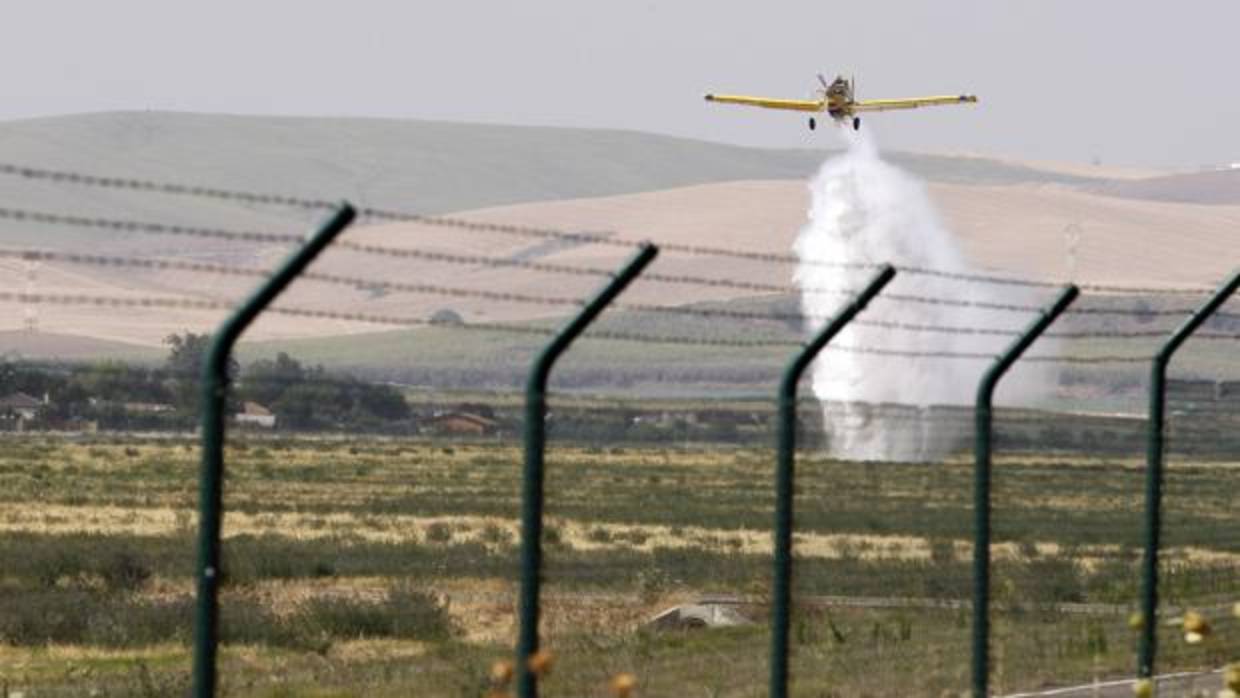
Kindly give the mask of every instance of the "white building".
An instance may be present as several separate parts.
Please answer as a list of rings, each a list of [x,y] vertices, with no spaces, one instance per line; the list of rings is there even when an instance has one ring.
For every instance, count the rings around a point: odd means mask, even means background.
[[[244,425],[252,425],[264,428],[274,428],[276,425],[276,416],[269,410],[263,406],[254,402],[248,401],[243,404],[243,409],[235,415],[236,423]]]

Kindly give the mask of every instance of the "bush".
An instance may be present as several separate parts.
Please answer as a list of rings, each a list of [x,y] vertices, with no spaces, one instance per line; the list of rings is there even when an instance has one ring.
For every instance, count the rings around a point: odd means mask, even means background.
[[[465,323],[460,314],[451,308],[441,308],[433,313],[428,321],[434,325],[459,326]]]
[[[451,541],[453,537],[453,533],[452,529],[448,524],[441,522],[436,522],[427,527],[426,533],[426,537],[429,542],[440,543],[447,543]]]
[[[174,640],[188,641],[193,605],[191,596],[169,600],[148,600],[83,590],[58,590],[27,592],[19,596],[0,596],[0,641],[19,646],[50,644],[90,644],[108,646],[138,646]]]
[[[480,537],[483,542],[494,545],[507,545],[512,543],[513,538],[512,534],[508,529],[493,523],[488,523],[481,532]]]
[[[616,534],[616,538],[620,540],[625,541],[637,546],[645,544],[650,539],[650,534],[644,530],[636,529]],[[736,542],[736,547],[740,547],[741,543],[738,539],[729,539],[729,542]]]
[[[278,617],[268,608],[250,599],[229,598],[221,600],[219,626],[221,644],[244,644],[277,646],[325,652],[330,646],[330,641],[315,636],[313,630],[300,623]]]
[[[1085,581],[1076,560],[1058,556],[1046,556],[1031,560],[1025,560],[996,567],[996,577],[1006,580],[1013,595],[1011,602],[1032,609],[1048,609],[1059,603],[1083,602],[1085,598]]]
[[[45,588],[54,588],[64,579],[70,579],[78,577],[89,569],[83,557],[73,550],[48,551],[44,548],[44,554],[40,555],[36,554],[33,559],[29,559],[30,565],[39,586]]]
[[[87,592],[46,591],[42,592],[29,592],[18,597],[6,595],[0,598],[0,641],[17,646],[25,646],[56,643],[82,642],[85,637],[88,614],[92,615]]]
[[[318,561],[301,546],[288,545],[274,535],[250,536],[246,535],[230,540],[223,548],[223,583],[227,585],[244,585],[267,579],[290,579],[307,576],[314,576],[312,572]]]
[[[414,638],[427,641],[444,640],[456,635],[457,629],[448,612],[446,604],[433,594],[401,585],[389,590],[386,601],[386,610],[394,620],[394,636]]]
[[[136,554],[128,550],[121,550],[111,555],[102,562],[97,571],[104,581],[108,589],[115,591],[124,592],[136,591],[144,587],[152,576],[152,572],[144,561]]]
[[[394,615],[382,604],[349,597],[323,597],[307,601],[288,621],[293,624],[303,625],[331,638],[347,639],[392,637],[396,636]]]
[[[377,602],[354,597],[322,597],[305,602],[297,611],[284,621],[287,630],[273,639],[277,642],[294,642],[300,646],[306,637],[321,638],[326,641],[345,639],[378,638],[399,638],[433,641],[448,639],[457,632],[443,603],[433,594],[399,585],[389,590],[385,599]]]

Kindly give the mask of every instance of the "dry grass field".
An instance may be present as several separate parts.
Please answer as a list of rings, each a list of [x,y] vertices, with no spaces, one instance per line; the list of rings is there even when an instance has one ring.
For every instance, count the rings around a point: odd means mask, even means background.
[[[233,444],[228,455],[222,696],[480,696],[492,662],[508,655],[514,635],[520,450],[507,444],[385,440],[259,439]],[[558,660],[545,685],[548,696],[601,696],[614,673],[634,672],[644,695],[763,695],[766,672],[766,590],[770,573],[771,453],[701,445],[675,448],[563,446],[549,451],[544,638]],[[173,695],[188,679],[197,445],[176,440],[7,438],[0,455],[0,687],[29,696]],[[800,467],[795,675],[797,696],[938,695],[967,683],[971,464],[963,459],[937,464],[842,463],[805,453]],[[1127,612],[1135,598],[1141,470],[1135,461],[1039,457],[1003,459],[996,468],[995,685],[1010,690],[1127,674],[1133,662]],[[1211,641],[1191,648],[1167,632],[1164,668],[1214,667],[1240,649],[1240,626],[1229,617],[1231,601],[1240,596],[1240,538],[1232,515],[1235,463],[1175,464],[1169,482],[1167,601],[1171,607],[1193,606],[1218,616]],[[713,593],[733,596],[752,624],[708,630],[656,631],[643,627],[660,610]]]

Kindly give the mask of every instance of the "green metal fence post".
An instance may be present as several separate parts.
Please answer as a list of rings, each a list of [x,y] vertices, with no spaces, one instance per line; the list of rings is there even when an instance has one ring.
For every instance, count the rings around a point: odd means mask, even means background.
[[[972,648],[972,673],[973,695],[977,698],[987,697],[989,672],[989,628],[991,513],[992,400],[998,381],[1026,350],[1080,294],[1076,285],[1067,285],[1056,299],[992,365],[984,375],[977,391],[975,411],[975,516],[973,625]]]
[[[854,300],[834,316],[789,362],[784,371],[777,400],[778,416],[775,519],[774,524],[774,568],[772,598],[772,626],[770,680],[770,697],[786,698],[788,690],[790,605],[791,599],[793,513],[795,488],[796,415],[797,389],[801,376],[821,350],[878,295],[897,273],[891,265],[885,265]]]
[[[205,358],[202,373],[202,465],[200,487],[199,558],[197,568],[197,601],[194,643],[193,695],[197,698],[212,698],[215,694],[217,677],[216,664],[218,637],[218,590],[220,578],[220,541],[222,518],[222,495],[224,471],[223,452],[225,439],[224,412],[229,378],[227,371],[233,346],[247,327],[352,221],[356,214],[353,207],[345,202],[334,215],[272,274],[216,331]]]
[[[658,255],[658,247],[647,242],[605,286],[556,335],[544,348],[533,364],[527,380],[524,430],[525,454],[522,506],[521,559],[522,563],[516,667],[518,695],[522,698],[537,698],[537,677],[529,668],[528,659],[539,650],[540,584],[541,586],[546,393],[550,372],[555,362],[587,327]]]
[[[1161,531],[1161,506],[1163,479],[1165,386],[1167,366],[1174,353],[1240,286],[1240,272],[1236,272],[1187,320],[1166,341],[1152,360],[1150,381],[1145,504],[1145,547],[1143,561],[1141,612],[1143,620],[1139,650],[1138,673],[1139,678],[1150,678],[1153,674],[1157,647],[1156,630],[1158,595],[1158,560]]]

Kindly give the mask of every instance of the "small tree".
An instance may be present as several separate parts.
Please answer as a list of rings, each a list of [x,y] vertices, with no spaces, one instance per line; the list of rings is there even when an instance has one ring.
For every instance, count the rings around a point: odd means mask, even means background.
[[[464,324],[464,321],[460,314],[449,308],[443,308],[435,312],[430,319],[430,324],[435,325],[460,326]]]
[[[275,360],[260,360],[250,365],[245,371],[241,382],[243,397],[269,407],[278,400],[285,391],[306,381],[306,371],[301,363],[291,357],[286,353],[280,351]]]
[[[174,403],[182,412],[197,415],[200,404],[200,379],[211,339],[210,335],[187,332],[183,335],[173,334],[164,339],[164,343],[169,346],[169,354],[165,362],[165,366],[170,375]],[[227,368],[228,379],[235,377],[238,371],[238,365],[235,359],[230,358]]]

